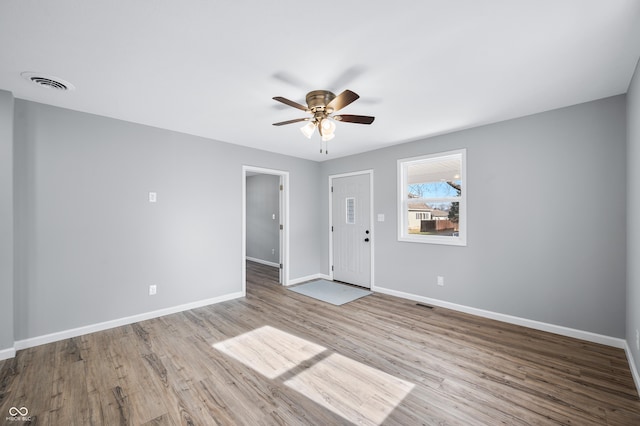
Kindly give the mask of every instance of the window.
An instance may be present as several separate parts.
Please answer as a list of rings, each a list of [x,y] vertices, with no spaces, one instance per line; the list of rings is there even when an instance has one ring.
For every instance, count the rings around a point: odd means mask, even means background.
[[[466,149],[398,160],[398,187],[399,200],[398,240],[403,241],[438,244],[466,245]]]
[[[349,197],[350,198],[346,198],[346,224],[354,224],[356,223],[355,216],[355,198]]]

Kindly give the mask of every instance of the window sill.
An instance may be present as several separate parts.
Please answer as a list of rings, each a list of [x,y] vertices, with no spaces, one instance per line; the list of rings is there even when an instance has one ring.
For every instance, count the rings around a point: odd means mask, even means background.
[[[440,236],[407,235],[403,235],[398,237],[398,241],[402,242],[406,242],[428,244],[446,245],[459,246],[466,246],[467,244],[466,239],[462,237]]]

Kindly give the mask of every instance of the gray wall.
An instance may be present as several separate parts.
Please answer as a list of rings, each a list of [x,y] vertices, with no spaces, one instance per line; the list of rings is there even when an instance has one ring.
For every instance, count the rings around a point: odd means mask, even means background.
[[[22,194],[16,204],[16,214],[23,218],[17,229],[21,245],[18,249],[15,312],[15,337],[19,340],[241,291],[242,254],[241,249],[242,164],[290,171],[290,209],[291,279],[318,273],[320,254],[316,242],[320,237],[317,228],[306,224],[319,222],[317,198],[307,189],[319,180],[319,165],[313,162],[135,124],[24,101],[15,102],[16,184]],[[154,205],[148,202],[148,191],[157,191],[158,201]],[[158,285],[158,295],[148,296],[149,284]]]
[[[626,175],[626,104],[628,100],[629,165],[640,161],[638,72],[627,97],[621,96],[405,144],[350,157],[318,163],[20,100],[0,91],[0,201],[0,232],[15,232],[14,254],[4,237],[0,243],[0,350],[18,340],[241,291],[241,189],[243,164],[290,171],[291,279],[328,271],[328,238],[325,226],[309,227],[309,223],[328,224],[327,180],[330,174],[373,168],[375,213],[385,213],[386,222],[375,222],[377,286],[616,337],[625,337],[625,311],[628,343],[634,348],[634,329],[640,326],[640,269],[633,261],[640,253],[640,222],[631,214],[640,208],[640,178],[632,166]],[[455,247],[399,243],[396,238],[396,159],[459,148],[468,148],[468,247]],[[629,219],[628,270],[625,249],[626,195],[629,191]],[[158,204],[147,203],[147,192],[158,192]],[[148,284],[158,284],[158,296],[147,296]],[[435,286],[435,275],[445,276],[445,287]],[[7,273],[14,266],[14,294]],[[11,122],[14,126],[13,165],[11,159]]]
[[[374,213],[385,213],[386,222],[375,222],[375,285],[416,295],[615,337],[625,337],[625,235],[626,231],[625,96],[618,96],[593,102],[387,148],[323,163],[320,188],[325,192],[328,175],[366,169],[374,169]],[[397,159],[449,150],[467,148],[468,222],[468,246],[462,247],[397,242]],[[327,273],[327,233],[323,237],[323,271]],[[322,196],[323,223],[328,223],[328,197]],[[436,275],[444,275],[445,287],[436,286]]]
[[[638,214],[640,210],[640,84],[640,65],[638,65],[627,94],[627,127],[628,149],[627,160],[628,198],[627,213],[628,229],[627,262],[627,275],[626,338],[635,362],[636,370],[640,372],[640,352],[636,346],[636,334],[640,329],[640,218]]]
[[[279,243],[279,212],[279,192],[280,176],[259,174],[252,176],[248,176],[246,182],[246,255],[250,257],[274,263],[279,263],[280,256]]]
[[[13,176],[13,116],[14,100],[11,93],[4,91],[0,91],[0,351],[4,349],[13,348],[14,335],[13,330],[13,293],[14,271],[14,221],[13,217],[14,207]]]

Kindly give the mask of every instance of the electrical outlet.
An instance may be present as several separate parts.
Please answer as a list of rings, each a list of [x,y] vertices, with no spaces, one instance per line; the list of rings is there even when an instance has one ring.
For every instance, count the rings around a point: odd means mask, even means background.
[[[157,291],[157,286],[155,285],[150,285],[149,288],[149,295],[156,295]]]
[[[275,248],[272,248],[272,255],[275,255]]]
[[[157,200],[157,193],[155,192],[149,192],[149,202],[151,203],[155,203]]]
[[[444,286],[444,277],[442,276],[437,276],[437,285],[440,286]]]
[[[640,350],[640,332],[637,328],[636,330],[636,347],[639,352]]]

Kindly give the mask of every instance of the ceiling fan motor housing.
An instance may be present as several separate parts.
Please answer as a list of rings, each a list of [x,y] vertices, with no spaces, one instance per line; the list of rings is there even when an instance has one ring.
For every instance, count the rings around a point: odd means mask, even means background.
[[[306,102],[309,108],[312,112],[325,111],[325,107],[337,96],[330,91],[322,90],[316,90],[309,92],[306,96]],[[331,113],[333,111],[326,111],[327,113]]]

